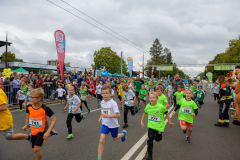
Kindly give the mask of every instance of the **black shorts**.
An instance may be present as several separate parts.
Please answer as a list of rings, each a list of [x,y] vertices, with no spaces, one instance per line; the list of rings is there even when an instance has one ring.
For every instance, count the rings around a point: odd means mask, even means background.
[[[33,149],[35,145],[38,146],[42,146],[44,139],[43,141],[43,136],[45,132],[40,132],[36,135],[32,135],[31,140],[32,147]]]
[[[141,100],[142,102],[146,102],[146,100],[142,99]]]
[[[198,104],[201,105],[203,104],[203,101],[198,101]]]
[[[136,97],[138,97],[140,93],[141,92],[135,92]]]
[[[101,94],[97,94],[97,99],[100,99],[102,101],[103,98]]]
[[[63,100],[63,97],[56,97],[58,98],[56,99]]]

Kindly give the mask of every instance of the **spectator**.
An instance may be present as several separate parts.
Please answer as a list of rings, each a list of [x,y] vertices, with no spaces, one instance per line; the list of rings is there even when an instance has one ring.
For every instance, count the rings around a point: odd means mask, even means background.
[[[45,78],[44,82],[44,86],[45,98],[48,99],[50,98],[52,85],[53,82],[51,80],[49,75],[48,74]]]
[[[205,76],[204,75],[200,83],[199,82],[199,86],[202,86],[202,88],[206,95],[206,93],[208,85],[208,81],[207,81]]]
[[[59,77],[55,76],[54,77],[52,80],[52,86],[51,84],[52,88],[51,99],[54,100],[55,99],[54,94],[55,94],[56,86],[57,82],[56,82],[58,78]]]
[[[5,78],[3,85],[3,89],[8,98],[8,104],[11,105],[12,99],[12,87],[10,83],[10,78],[6,77],[8,78]]]
[[[18,80],[19,76],[17,75],[15,75],[14,79],[12,85],[13,83],[13,104],[17,104],[16,95],[19,89],[20,89],[20,85],[21,83],[19,79]]]
[[[43,88],[43,84],[42,75],[38,75],[37,86],[37,88]]]
[[[183,81],[179,79],[179,74],[177,74],[176,73],[175,78],[172,82],[173,94],[177,91],[177,88],[179,84],[183,89],[184,87],[184,83],[183,85],[184,82]],[[176,105],[176,96],[175,97],[174,95],[173,100]]]

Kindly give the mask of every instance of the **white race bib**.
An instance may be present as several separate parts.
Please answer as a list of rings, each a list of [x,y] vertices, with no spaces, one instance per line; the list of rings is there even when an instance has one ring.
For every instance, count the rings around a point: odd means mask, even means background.
[[[101,113],[104,114],[110,115],[110,108],[101,108]]]
[[[150,89],[150,92],[154,92],[154,89]]]
[[[146,97],[144,97],[145,102],[146,101]]]
[[[42,119],[35,119],[30,117],[29,120],[29,125],[33,127],[42,128]]]
[[[181,100],[182,97],[177,97],[177,100]]]
[[[133,106],[133,100],[129,100],[127,101],[126,102],[127,106]]]
[[[182,107],[182,113],[187,114],[191,114],[192,110],[192,108],[190,108]]]
[[[19,94],[19,98],[25,98],[25,95],[23,94]]]
[[[81,96],[82,101],[85,97],[86,96]]]
[[[200,98],[201,98],[201,94],[197,94],[197,97]]]
[[[71,105],[75,105],[75,104],[74,100],[68,100],[70,106]]]
[[[160,116],[159,115],[155,115],[149,114],[149,121],[156,122],[156,123],[160,123]]]

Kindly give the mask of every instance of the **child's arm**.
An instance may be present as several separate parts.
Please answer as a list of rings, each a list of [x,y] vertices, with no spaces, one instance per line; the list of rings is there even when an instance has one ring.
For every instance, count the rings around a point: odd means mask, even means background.
[[[81,100],[80,102],[77,107],[77,108],[73,110],[73,113],[76,113],[78,109],[79,109],[81,105]],[[67,103],[68,103],[68,102],[67,101]]]
[[[168,102],[166,103],[165,104],[165,108],[168,108],[169,106]]]
[[[204,103],[206,99],[206,94],[203,101]]]
[[[181,106],[177,104],[173,112],[173,114],[174,116],[176,112],[180,107]]]
[[[16,99],[18,99],[18,94],[16,94]]]
[[[55,116],[53,114],[50,118],[52,121],[49,128],[48,129],[44,134],[43,139],[46,140],[47,140],[47,138],[51,136],[50,133],[55,125],[57,120]]]
[[[101,124],[102,116],[101,114],[98,120],[99,124],[100,122]]]
[[[135,104],[136,98],[136,96],[134,96],[133,104]]]
[[[141,120],[141,125],[142,129],[144,129],[144,125],[143,121],[147,115],[148,114],[144,112]]]
[[[69,102],[67,102],[67,103],[63,110],[66,111],[67,108],[69,104]],[[81,103],[80,102],[80,104],[81,104]],[[80,107],[80,106],[79,105],[79,107]]]
[[[26,131],[28,126],[29,120],[29,113],[27,113],[26,116],[25,124],[23,128],[21,128],[25,131]]]
[[[120,113],[116,113],[111,115],[103,114],[102,112],[101,117],[104,118],[119,118],[120,117]]]
[[[166,113],[165,114],[167,118],[169,123],[169,127],[172,128],[173,127],[173,123],[172,123],[168,112]]]

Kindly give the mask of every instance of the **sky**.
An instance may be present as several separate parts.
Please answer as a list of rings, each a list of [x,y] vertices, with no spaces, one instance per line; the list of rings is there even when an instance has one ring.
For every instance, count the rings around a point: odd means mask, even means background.
[[[192,1],[186,0],[150,0],[90,0],[85,1],[73,0],[26,0],[22,1],[16,0],[0,0],[1,19],[0,22],[0,40],[4,40],[8,32],[8,40],[13,44],[9,47],[9,51],[15,53],[17,58],[21,58],[26,62],[30,62],[46,64],[48,60],[53,60],[57,59],[57,55],[54,34],[55,30],[61,30],[65,33],[66,41],[66,51],[65,62],[71,62],[71,67],[90,68],[93,61],[93,55],[95,51],[99,50],[103,47],[109,47],[119,55],[123,52],[123,58],[126,60],[128,56],[133,58],[133,70],[140,71],[143,57],[143,52],[150,50],[154,40],[158,38],[163,47],[167,47],[171,51],[173,58],[173,62],[188,75],[192,77],[204,71],[204,67],[181,67],[181,64],[206,64],[218,54],[224,52],[228,46],[229,40],[237,38],[240,33],[240,14],[239,8],[240,1],[234,0],[196,0]],[[150,59],[150,55],[147,51],[144,56],[144,65]],[[49,2],[50,1],[69,11],[69,13]],[[0,47],[0,53],[4,52],[6,48]],[[72,5],[75,9],[65,3]],[[141,48],[133,45],[136,44]],[[97,20],[100,24],[93,20]],[[112,30],[103,27],[105,26]]]

